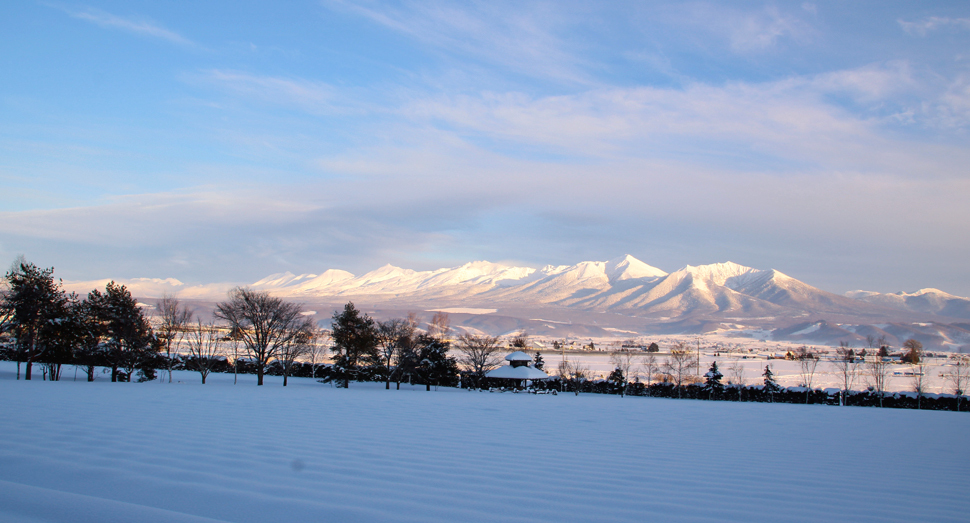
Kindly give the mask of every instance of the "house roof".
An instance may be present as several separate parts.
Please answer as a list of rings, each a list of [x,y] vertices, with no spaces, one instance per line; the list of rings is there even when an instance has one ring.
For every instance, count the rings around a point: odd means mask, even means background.
[[[518,379],[525,379],[532,380],[545,379],[549,377],[546,373],[538,369],[527,366],[512,367],[507,365],[494,369],[486,374],[486,377],[493,378]]]

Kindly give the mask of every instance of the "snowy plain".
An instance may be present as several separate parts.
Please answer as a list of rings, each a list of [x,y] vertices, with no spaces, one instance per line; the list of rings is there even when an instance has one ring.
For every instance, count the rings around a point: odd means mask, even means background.
[[[743,369],[742,381],[747,386],[763,384],[764,367],[769,366],[777,383],[784,387],[802,386],[805,381],[800,371],[799,362],[777,358],[767,359],[764,354],[744,355],[725,353],[717,354],[701,352],[698,379],[710,368],[712,362],[717,362],[720,371],[724,376],[723,382],[734,381],[729,368],[737,362]],[[580,364],[588,369],[591,377],[605,379],[615,367],[609,353],[568,353],[563,356],[555,352],[548,351],[543,353],[546,370],[555,374],[561,359]],[[951,374],[955,360],[945,357],[925,357],[924,393],[939,394],[954,394],[953,385],[945,376]],[[889,368],[890,373],[887,377],[884,385],[887,392],[913,391],[915,386],[912,374],[919,371],[914,365],[894,362]],[[821,359],[812,378],[812,389],[841,388],[842,378],[829,357]],[[852,390],[863,391],[870,385],[872,380],[867,371],[866,365],[860,362],[856,365],[851,385]],[[645,355],[634,357],[630,376],[631,382],[634,377],[646,382]],[[668,355],[661,353],[656,355],[656,362],[662,365]]]
[[[16,381],[12,362],[1,362],[0,393],[4,399],[0,435],[0,521],[177,521],[422,521],[967,521],[970,510],[967,434],[970,417],[961,413],[808,405],[735,403],[592,395],[536,395],[477,392],[443,388],[428,393],[421,387],[385,391],[382,384],[356,384],[346,391],[308,379],[292,379],[285,389],[275,376],[257,388],[253,376],[212,375],[203,387],[197,373],[175,372],[175,382],[121,383],[75,381],[69,368],[60,382]]]

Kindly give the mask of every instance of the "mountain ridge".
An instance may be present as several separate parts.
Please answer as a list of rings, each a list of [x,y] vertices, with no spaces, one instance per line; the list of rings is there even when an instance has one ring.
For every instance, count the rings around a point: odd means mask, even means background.
[[[729,261],[704,265],[688,265],[669,273],[627,255],[615,259],[536,268],[481,261],[433,270],[417,271],[388,264],[358,276],[336,268],[317,273],[294,274],[286,272],[269,275],[251,284],[250,288],[309,303],[336,303],[350,301],[378,308],[431,310],[448,307],[472,310],[514,311],[519,316],[537,318],[533,311],[557,312],[589,319],[588,329],[582,332],[602,332],[612,322],[626,331],[684,333],[771,330],[800,339],[812,338],[793,326],[826,322],[827,328],[808,331],[831,337],[838,332],[858,341],[865,338],[864,332],[890,336],[911,331],[931,340],[962,339],[964,329],[956,326],[945,334],[917,323],[953,324],[970,319],[970,300],[935,289],[885,294],[856,290],[840,295],[824,291],[774,269],[757,269]],[[222,301],[232,284],[186,285],[176,279],[140,278],[123,281],[140,298],[159,298],[164,292],[188,299]],[[66,283],[65,288],[83,293],[108,281]],[[890,330],[879,325],[897,325]]]

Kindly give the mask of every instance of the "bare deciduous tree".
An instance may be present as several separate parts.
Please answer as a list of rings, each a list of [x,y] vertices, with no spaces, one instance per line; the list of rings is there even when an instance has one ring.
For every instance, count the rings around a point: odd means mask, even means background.
[[[501,365],[502,359],[500,353],[502,349],[496,336],[463,334],[457,340],[455,347],[459,353],[458,363],[470,370],[476,382],[476,388],[481,388],[487,372]]]
[[[744,368],[740,361],[740,360],[735,359],[726,369],[729,384],[738,387],[738,399],[743,401],[742,394],[745,385],[744,380]]]
[[[919,361],[921,362],[913,366],[912,383],[913,389],[917,394],[917,410],[921,409],[921,399],[925,392],[928,384],[928,378],[929,369],[924,360]]]
[[[179,343],[184,338],[186,329],[190,323],[193,315],[181,302],[177,297],[166,293],[157,304],[157,311],[159,324],[156,330],[156,334],[163,343],[166,354],[169,383],[172,383],[172,353],[173,347],[177,353]]]
[[[569,361],[563,358],[558,365],[557,370],[557,376],[559,377],[560,385],[560,392],[564,392],[564,386],[566,382],[570,379],[571,375],[571,365]]]
[[[889,372],[889,363],[884,357],[877,354],[873,355],[867,356],[866,367],[866,372],[868,384],[879,396],[880,402],[880,407],[883,407],[883,400],[886,386],[886,382]]]
[[[450,325],[450,319],[448,314],[438,310],[433,316],[429,324],[428,331],[429,336],[436,339],[442,339],[447,337],[451,330]]]
[[[808,403],[809,395],[811,391],[815,373],[819,360],[819,356],[815,351],[803,346],[796,349],[796,356],[798,360],[800,374],[801,374],[803,386],[806,386],[806,404]]]
[[[624,383],[620,390],[622,398],[624,396],[631,380],[631,373],[635,366],[636,360],[638,355],[629,349],[621,349],[611,352],[610,358],[611,365],[616,369],[620,370],[623,376]]]
[[[235,335],[236,333],[230,328],[230,333],[229,340],[231,345],[233,358],[234,386],[238,381],[238,366],[240,343],[240,336]]]
[[[583,384],[589,376],[590,371],[587,367],[578,362],[569,362],[567,359],[566,363],[566,372],[573,385],[574,394],[578,396]]]
[[[218,363],[218,358],[221,354],[218,344],[219,340],[219,334],[216,326],[210,323],[205,325],[199,318],[196,328],[188,333],[188,346],[189,356],[185,366],[191,370],[195,370],[201,374],[202,385],[206,383],[207,376],[211,373]]]
[[[281,344],[278,353],[278,360],[282,366],[283,370],[283,387],[287,386],[288,382],[288,377],[291,373],[294,363],[299,359],[306,356],[311,347],[316,343],[316,337],[317,329],[312,319],[308,317],[304,317],[302,324],[298,325],[296,335],[287,343]]]
[[[523,331],[511,338],[509,342],[510,347],[522,351],[527,351],[529,347],[529,336],[527,332]]]
[[[970,381],[970,359],[963,355],[958,355],[950,366],[950,370],[947,376],[947,380],[950,384],[957,398],[957,411],[960,412],[960,405],[963,395],[967,393],[966,388]]]
[[[377,324],[377,340],[379,352],[385,366],[386,390],[390,390],[390,385],[391,377],[393,373],[391,364],[395,357],[400,354],[399,348],[404,338],[411,338],[414,334],[414,325],[407,320],[403,319],[392,319]]]
[[[664,364],[664,371],[672,377],[678,390],[678,398],[682,398],[682,388],[688,376],[692,375],[696,371],[697,365],[696,357],[692,348],[686,342],[679,342],[671,348],[670,353]]]
[[[303,330],[306,322],[311,321],[302,315],[302,308],[297,304],[286,302],[265,292],[237,287],[229,292],[228,301],[217,304],[215,316],[228,322],[230,328],[238,333],[249,355],[254,361],[257,373],[257,385],[262,386],[266,366],[271,359],[278,357],[281,349],[293,342],[295,337]]]
[[[656,354],[653,352],[649,352],[642,358],[642,367],[646,377],[646,385],[649,387],[652,383],[655,376],[659,371],[659,365]]]
[[[849,343],[840,340],[840,347],[836,349],[836,356],[832,361],[833,366],[835,367],[841,382],[841,405],[845,406],[847,396],[849,393],[856,374],[856,367],[854,351],[850,347]]]
[[[307,349],[306,356],[310,361],[311,367],[311,378],[315,380],[315,373],[318,362],[328,350],[327,344],[330,337],[330,331],[322,329],[315,328],[314,337],[314,342],[309,345]]]

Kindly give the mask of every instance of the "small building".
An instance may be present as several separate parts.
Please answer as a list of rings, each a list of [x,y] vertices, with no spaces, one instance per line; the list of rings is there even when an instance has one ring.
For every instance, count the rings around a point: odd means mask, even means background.
[[[544,371],[531,367],[532,357],[521,351],[515,351],[504,358],[509,361],[509,365],[502,366],[492,370],[486,374],[486,378],[517,380],[520,384],[533,380],[547,379],[549,376]]]

